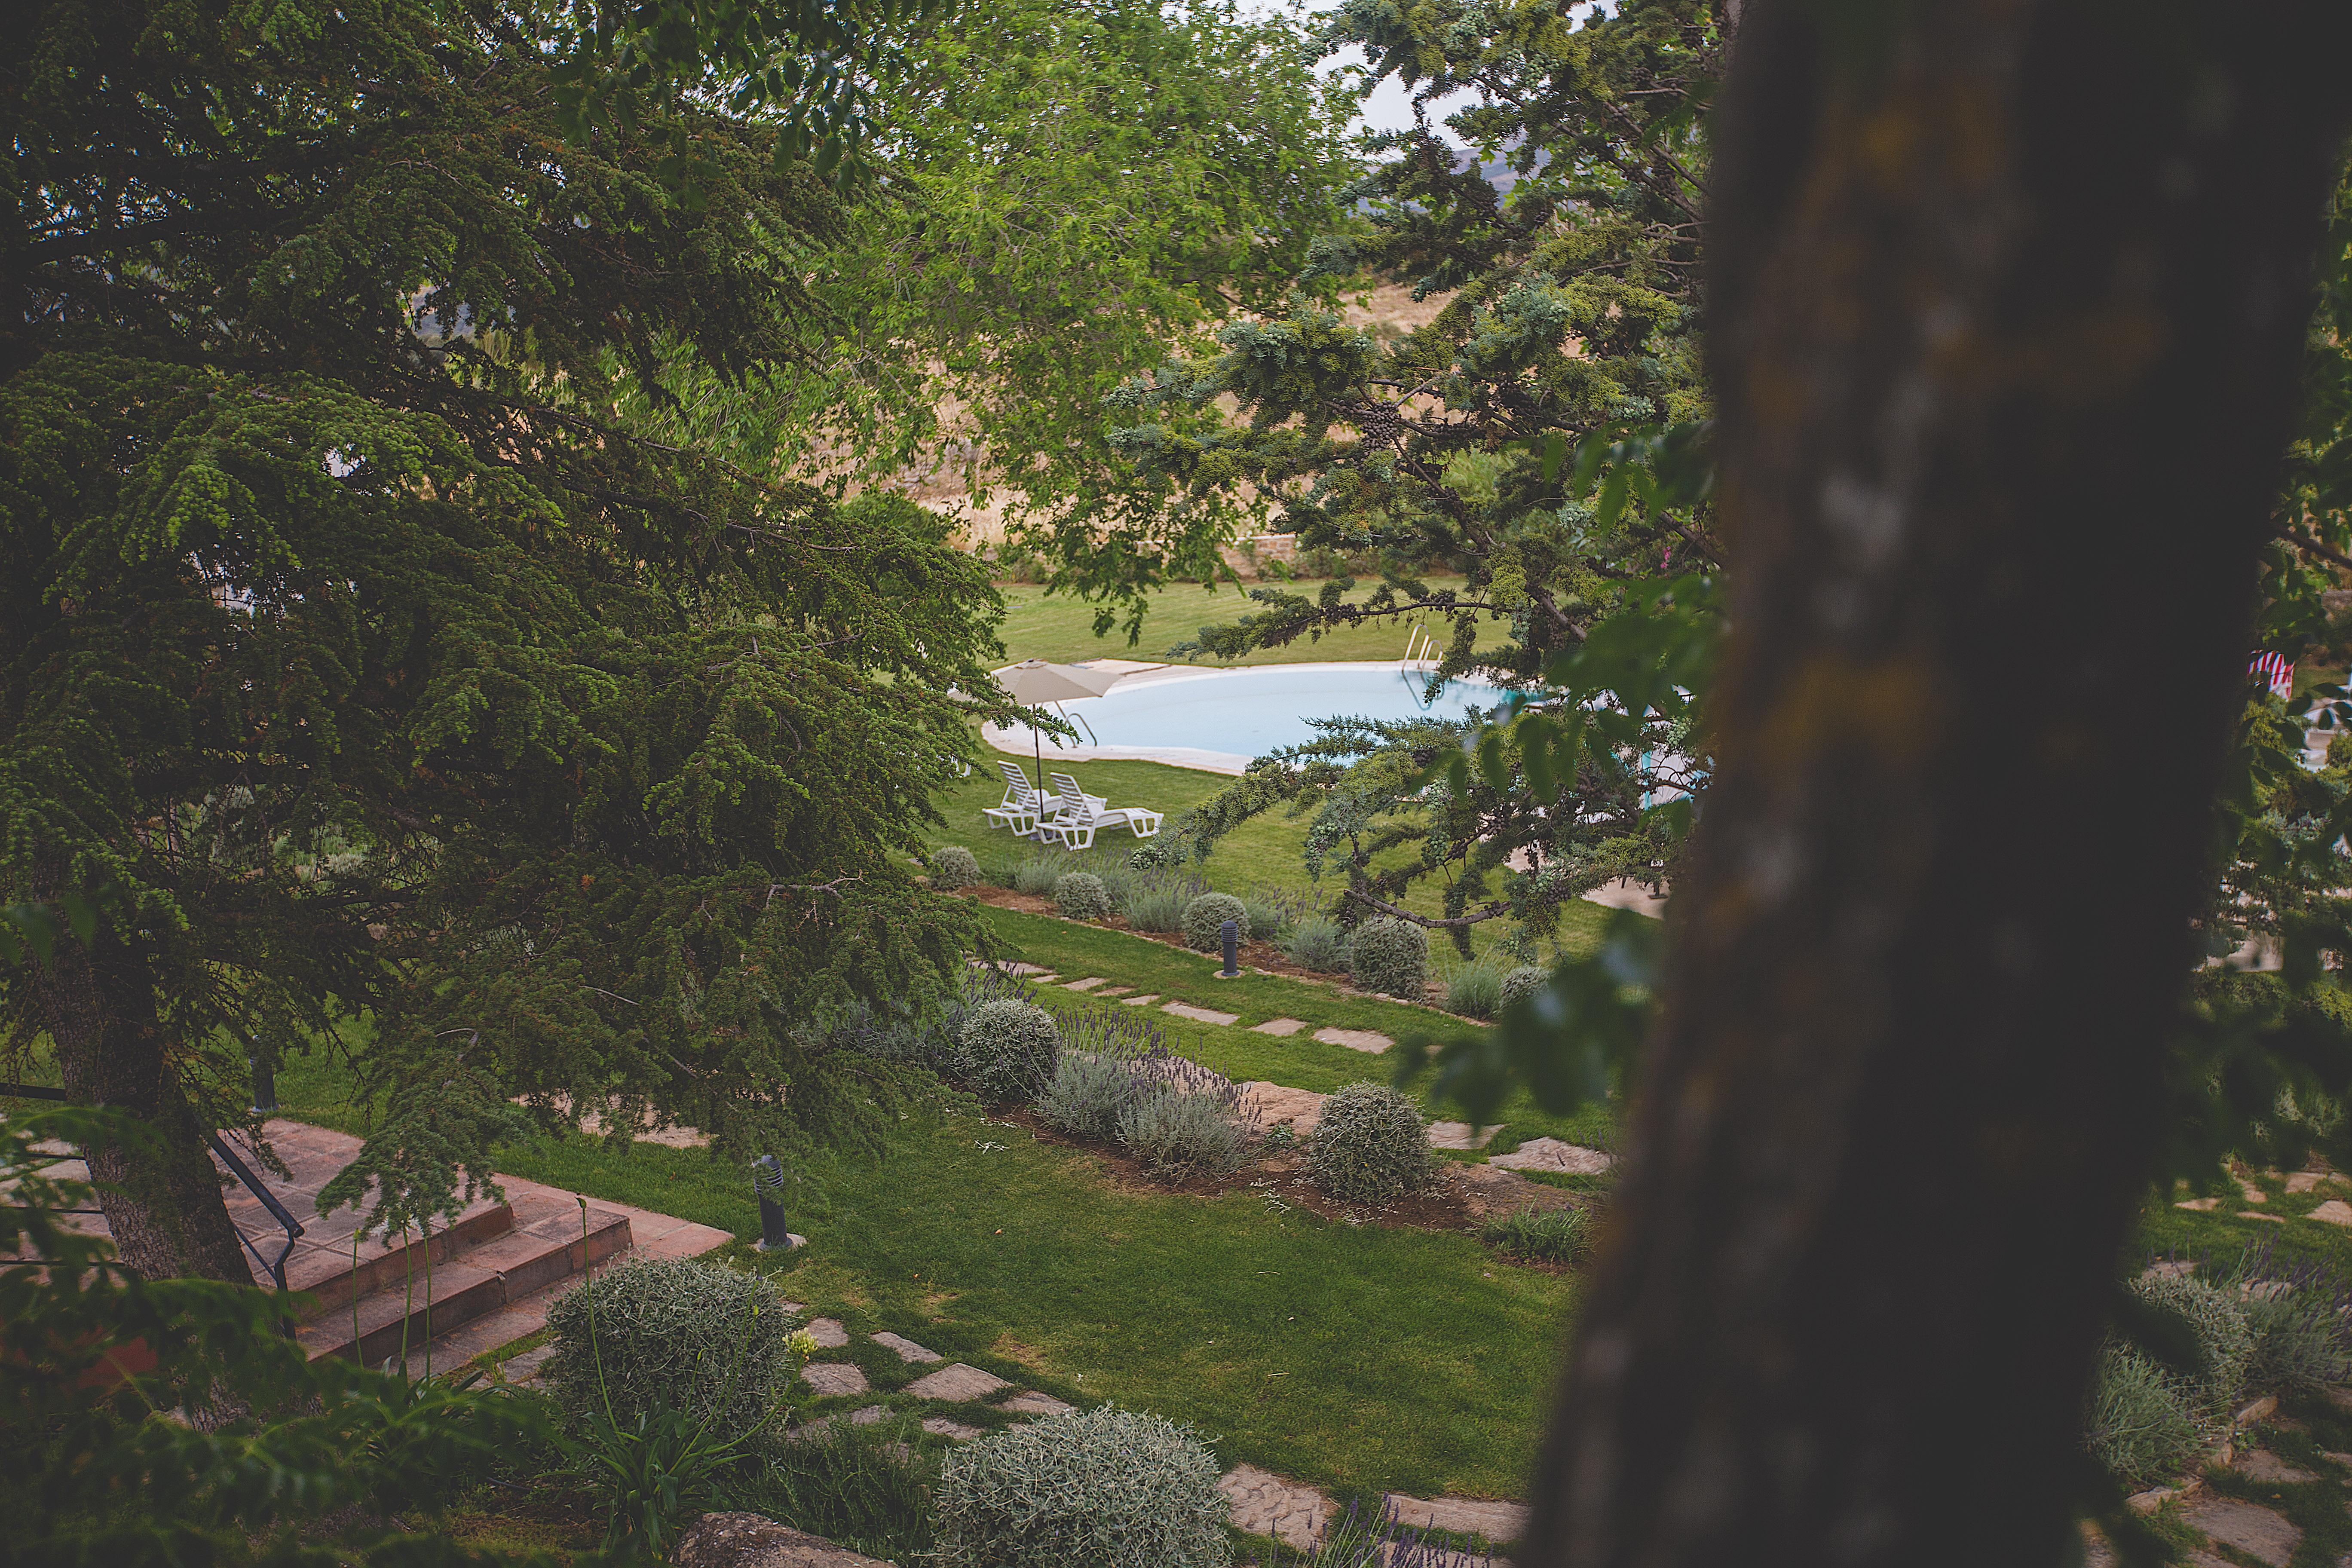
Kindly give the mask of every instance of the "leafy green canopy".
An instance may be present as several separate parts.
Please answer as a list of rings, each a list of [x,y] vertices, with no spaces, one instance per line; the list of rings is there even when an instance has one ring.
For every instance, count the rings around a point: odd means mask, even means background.
[[[1712,579],[1721,559],[1706,509],[1698,265],[1706,148],[1692,113],[1720,65],[1723,28],[1716,6],[1691,0],[1645,0],[1581,22],[1561,5],[1396,7],[1366,0],[1341,8],[1330,41],[1357,44],[1424,102],[1468,86],[1482,102],[1448,122],[1517,175],[1506,194],[1425,123],[1383,140],[1390,156],[1363,184],[1372,232],[1320,244],[1307,275],[1328,280],[1366,269],[1449,298],[1435,321],[1389,347],[1302,300],[1282,317],[1226,327],[1220,356],[1170,363],[1123,386],[1116,400],[1133,421],[1112,437],[1142,477],[1211,526],[1199,497],[1255,493],[1306,543],[1378,557],[1384,580],[1366,602],[1263,587],[1238,625],[1202,628],[1197,646],[1227,658],[1359,623],[1433,611],[1454,624],[1431,679],[1483,674],[1538,710],[1500,733],[1435,722],[1332,725],[1318,741],[1272,759],[1199,813],[1189,830],[1202,853],[1240,821],[1281,803],[1314,815],[1309,846],[1344,865],[1352,913],[1403,913],[1406,889],[1433,876],[1445,882],[1444,923],[1466,949],[1470,926],[1508,917],[1529,938],[1550,928],[1561,903],[1613,877],[1662,875],[1687,814],[1661,805],[1704,773],[1689,708],[1712,637]],[[1072,572],[1116,592],[1119,564],[1064,542]],[[1466,587],[1433,589],[1418,574],[1433,566],[1464,574]],[[1224,399],[1248,415],[1246,426],[1201,421]],[[1505,639],[1474,647],[1481,620],[1507,626]]]
[[[750,384],[793,352],[807,247],[839,236],[840,209],[804,168],[776,166],[768,132],[688,107],[709,200],[688,208],[656,177],[661,147],[618,127],[567,142],[542,40],[507,12],[444,0],[294,0],[259,13],[159,0],[57,0],[34,7],[0,71],[14,163],[0,361],[0,889],[45,900],[74,887],[118,890],[86,953],[97,1015],[64,1016],[26,971],[0,976],[0,1013],[17,1059],[49,1033],[72,1083],[146,1025],[166,1040],[163,1070],[215,1125],[237,1117],[240,1056],[299,1051],[363,1012],[373,1025],[341,1036],[392,1110],[352,1175],[381,1174],[388,1224],[446,1205],[519,1095],[552,1118],[596,1109],[622,1136],[648,1113],[690,1120],[735,1147],[845,1130],[891,1088],[885,1068],[812,1042],[798,1026],[834,998],[920,996],[958,961],[961,918],[909,884],[904,858],[967,729],[950,689],[984,689],[995,598],[928,513],[885,497],[838,509],[811,490],[630,428],[615,409],[670,404],[667,367],[684,352],[718,376]]]

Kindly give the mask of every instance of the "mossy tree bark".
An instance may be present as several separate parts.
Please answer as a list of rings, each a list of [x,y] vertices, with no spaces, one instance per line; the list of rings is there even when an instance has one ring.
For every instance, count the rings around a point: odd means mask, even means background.
[[[2147,1184],[2163,1042],[2193,959],[2188,926],[2210,871],[2210,812],[2231,716],[2241,707],[2255,568],[2286,434],[2320,215],[2346,121],[2352,8],[2283,3],[2214,19],[2186,5],[1945,3],[1879,9],[1767,0],[1748,9],[1719,114],[1709,240],[1723,526],[1737,569],[1728,661],[1712,704],[1719,767],[1678,899],[1665,1006],[1636,1098],[1629,1162],[1547,1456],[1531,1562],[1593,1565],[2057,1563],[2084,1491],[2080,1407],[2116,1259]]]

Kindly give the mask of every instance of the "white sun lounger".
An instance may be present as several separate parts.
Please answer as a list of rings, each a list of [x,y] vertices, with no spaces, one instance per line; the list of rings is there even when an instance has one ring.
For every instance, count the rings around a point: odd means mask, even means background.
[[[1067,848],[1075,850],[1091,847],[1097,829],[1125,826],[1139,838],[1153,837],[1160,831],[1164,814],[1139,808],[1108,809],[1104,798],[1087,796],[1069,774],[1054,774],[1053,779],[1059,792],[1055,798],[1060,813],[1045,823],[1045,831],[1060,837]]]
[[[1035,831],[1043,818],[1050,817],[1059,807],[1055,798],[1033,787],[1024,771],[1009,762],[1000,761],[998,765],[1008,787],[998,807],[983,808],[983,816],[992,823],[1008,827],[1018,836]]]

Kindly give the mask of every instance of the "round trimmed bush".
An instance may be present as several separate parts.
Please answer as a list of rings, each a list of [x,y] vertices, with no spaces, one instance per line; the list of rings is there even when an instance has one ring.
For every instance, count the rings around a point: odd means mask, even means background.
[[[953,890],[982,884],[984,879],[976,858],[969,849],[960,846],[946,846],[934,852],[929,861],[929,877],[932,888],[939,890]]]
[[[1498,1013],[1507,1012],[1516,1004],[1534,994],[1547,984],[1549,976],[1545,970],[1531,964],[1513,969],[1504,976],[1501,984]]]
[[[1226,1532],[1230,1504],[1218,1488],[1217,1462],[1189,1429],[1156,1416],[1107,1406],[1048,1418],[978,1438],[946,1457],[936,1490],[940,1539],[936,1560],[946,1568],[1230,1568],[1232,1558]]]
[[[1419,1002],[1424,998],[1428,954],[1427,935],[1422,927],[1394,917],[1382,917],[1364,922],[1355,930],[1350,947],[1350,973],[1359,989]]]
[[[968,1014],[959,1033],[958,1075],[976,1094],[996,1102],[1027,1101],[1034,1099],[1053,1079],[1060,1054],[1058,1031],[1051,1015],[1033,1004],[1015,998],[984,1003]]]
[[[1112,912],[1112,900],[1101,879],[1088,872],[1069,872],[1059,876],[1053,885],[1053,896],[1057,912],[1072,920],[1095,921],[1105,919]]]
[[[2244,1385],[2254,1355],[2254,1337],[2244,1305],[2232,1295],[2195,1278],[2149,1274],[2133,1282],[2132,1291],[2150,1310],[2178,1326],[2178,1339],[2194,1346],[2194,1363],[2186,1367],[2196,1399],[2204,1409],[2215,1412],[2234,1403]],[[2145,1349],[2164,1350],[2153,1343]]]
[[[794,1328],[770,1283],[758,1277],[702,1260],[640,1258],[598,1275],[592,1285],[575,1286],[550,1305],[547,1319],[557,1349],[544,1373],[562,1405],[576,1414],[601,1413],[609,1395],[613,1413],[623,1425],[667,1405],[697,1423],[717,1413],[719,1427],[740,1432],[756,1427],[799,1369],[799,1358],[787,1342]],[[592,1352],[590,1300],[593,1291],[593,1337]]]
[[[1182,927],[1189,947],[1202,952],[1221,952],[1223,921],[1235,921],[1240,940],[1246,942],[1252,934],[1247,907],[1238,899],[1225,894],[1211,892],[1200,895],[1185,905],[1182,917]]]
[[[1320,1120],[1307,1142],[1306,1162],[1310,1176],[1327,1192],[1347,1202],[1381,1204],[1429,1187],[1436,1169],[1418,1106],[1391,1088],[1365,1081],[1343,1086],[1326,1101]]]

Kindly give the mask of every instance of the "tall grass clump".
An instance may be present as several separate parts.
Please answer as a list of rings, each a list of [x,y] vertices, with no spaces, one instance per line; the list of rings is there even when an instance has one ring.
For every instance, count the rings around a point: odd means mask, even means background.
[[[1183,910],[1189,900],[1181,890],[1171,888],[1152,888],[1131,893],[1125,912],[1129,927],[1139,931],[1171,933],[1183,930]]]
[[[2245,1386],[2254,1352],[2254,1339],[2244,1300],[2237,1294],[2189,1276],[2150,1272],[2135,1280],[2129,1289],[2142,1310],[2145,1336],[2139,1349],[2157,1353],[2157,1359],[2174,1362],[2184,1377],[2197,1413],[2216,1419],[2231,1408]]]
[[[1070,1051],[1064,1054],[1036,1108],[1046,1122],[1075,1137],[1108,1142],[1118,1135],[1121,1115],[1132,1105],[1158,1089],[1139,1079],[1127,1061],[1112,1057]]]
[[[1310,914],[1301,918],[1281,944],[1281,950],[1293,963],[1319,973],[1344,973],[1349,967],[1349,942],[1347,929],[1323,914]]]
[[[2194,1391],[2143,1352],[2112,1339],[2103,1348],[2085,1415],[2084,1443],[2092,1456],[2127,1489],[2139,1489],[2177,1475],[2200,1445],[2200,1427],[2193,1411]]]
[[[1498,1015],[1532,996],[1548,984],[1549,974],[1542,968],[1532,965],[1522,965],[1512,969],[1502,976],[1496,1010]]]
[[[2352,1381],[2352,1343],[2347,1343],[2347,1315],[2352,1304],[2339,1279],[2323,1265],[2306,1261],[2281,1265],[2267,1239],[2250,1247],[2215,1282],[2242,1300],[2253,1341],[2247,1384],[2252,1390],[2314,1394]]]
[[[1119,1142],[1153,1174],[1174,1179],[1196,1174],[1223,1175],[1239,1168],[1246,1160],[1248,1136],[1213,1096],[1160,1089],[1131,1100],[1119,1112],[1117,1124]]]
[[[1039,849],[1023,858],[1013,868],[1011,885],[1015,891],[1033,896],[1046,897],[1053,893],[1055,882],[1068,870],[1065,856],[1053,849]]]
[[[915,1447],[920,1429],[910,1415],[864,1426],[835,1418],[766,1443],[757,1476],[742,1487],[742,1502],[772,1519],[857,1552],[899,1563],[921,1562],[935,1542],[930,1496],[938,1467]]]
[[[1548,1210],[1522,1209],[1487,1219],[1480,1230],[1480,1239],[1513,1256],[1538,1262],[1571,1264],[1581,1258],[1591,1244],[1591,1211],[1580,1206]]]
[[[1486,962],[1473,962],[1456,969],[1448,981],[1445,1005],[1447,1011],[1465,1016],[1484,1019],[1495,1017],[1501,1010],[1504,975]]]
[[[935,1492],[940,1540],[934,1560],[942,1568],[1230,1568],[1229,1503],[1218,1488],[1218,1463],[1190,1429],[1158,1417],[1107,1405],[1011,1428],[972,1441],[945,1458]]]

